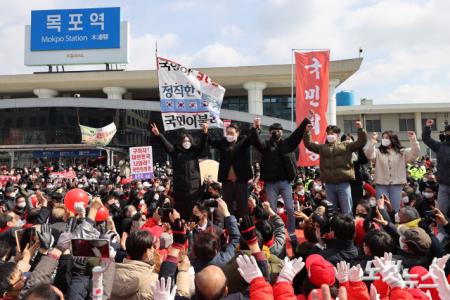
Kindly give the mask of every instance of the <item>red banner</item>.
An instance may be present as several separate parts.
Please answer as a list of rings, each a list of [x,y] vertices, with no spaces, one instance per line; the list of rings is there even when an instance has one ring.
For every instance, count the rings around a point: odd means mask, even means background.
[[[323,143],[326,135],[325,129],[327,126],[327,118],[326,114],[328,106],[329,74],[329,51],[319,51],[315,52],[295,52],[296,68],[296,118],[297,126],[306,118],[311,110],[313,114],[311,120],[313,127],[311,131],[312,137],[312,141]],[[315,166],[319,165],[319,155],[309,151],[305,147],[302,142],[300,145],[300,153],[298,163],[301,166]]]

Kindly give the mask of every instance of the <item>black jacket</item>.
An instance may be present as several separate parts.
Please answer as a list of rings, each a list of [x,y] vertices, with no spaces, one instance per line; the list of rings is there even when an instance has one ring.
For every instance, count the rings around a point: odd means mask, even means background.
[[[250,138],[244,135],[239,137],[234,145],[230,143],[224,138],[219,140],[215,140],[210,137],[208,139],[208,143],[214,148],[218,149],[220,152],[220,158],[218,176],[218,181],[222,182],[226,181],[231,166],[232,166],[239,181],[242,182],[246,182],[252,178],[252,174],[250,154],[250,144],[251,146]]]
[[[326,241],[327,248],[323,250],[320,254],[327,260],[334,265],[341,261],[345,261],[350,262],[358,257],[358,250],[354,244],[354,240],[347,240],[331,239]]]
[[[261,163],[261,180],[269,182],[280,181],[286,180],[291,181],[295,178],[297,169],[296,160],[294,152],[301,142],[306,126],[311,123],[306,117],[299,126],[287,139],[276,142],[272,139],[264,141],[260,139],[258,130],[252,127],[251,136],[252,145],[262,154]]]
[[[183,192],[191,192],[196,190],[200,190],[201,186],[200,169],[198,160],[201,156],[205,149],[207,144],[207,134],[203,134],[199,143],[197,144],[192,143],[191,148],[187,150],[178,145],[173,145],[161,134],[158,135],[166,151],[172,159],[173,171],[173,187],[174,191]]]
[[[450,142],[441,142],[434,140],[431,136],[431,128],[428,126],[424,126],[422,134],[422,139],[424,143],[436,153],[437,159],[437,179],[438,183],[446,185],[450,185]]]

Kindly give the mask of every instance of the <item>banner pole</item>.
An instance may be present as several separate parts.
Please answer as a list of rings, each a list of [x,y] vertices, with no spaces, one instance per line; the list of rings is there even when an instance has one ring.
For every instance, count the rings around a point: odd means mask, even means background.
[[[295,131],[294,130],[294,103],[296,103],[294,100],[294,55],[295,49],[291,49],[291,132]]]

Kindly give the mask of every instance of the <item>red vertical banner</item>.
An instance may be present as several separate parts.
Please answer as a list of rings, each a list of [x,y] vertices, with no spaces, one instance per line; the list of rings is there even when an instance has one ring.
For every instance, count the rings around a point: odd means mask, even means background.
[[[310,118],[313,128],[311,131],[312,137],[312,141],[322,143],[325,139],[326,134],[325,129],[327,126],[327,118],[326,114],[328,106],[329,76],[329,51],[315,51],[311,52],[295,52],[296,70],[296,118],[297,126],[302,122],[304,118],[308,116],[310,111],[313,113],[312,118]],[[300,153],[298,163],[299,166],[315,166],[319,165],[319,155],[316,154],[306,149],[302,142],[300,145]]]

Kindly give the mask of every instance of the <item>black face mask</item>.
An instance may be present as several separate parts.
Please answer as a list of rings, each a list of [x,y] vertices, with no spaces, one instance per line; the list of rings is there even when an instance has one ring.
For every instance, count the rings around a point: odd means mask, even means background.
[[[277,140],[281,139],[282,135],[282,132],[279,131],[275,131],[271,133],[272,138],[275,140]]]

